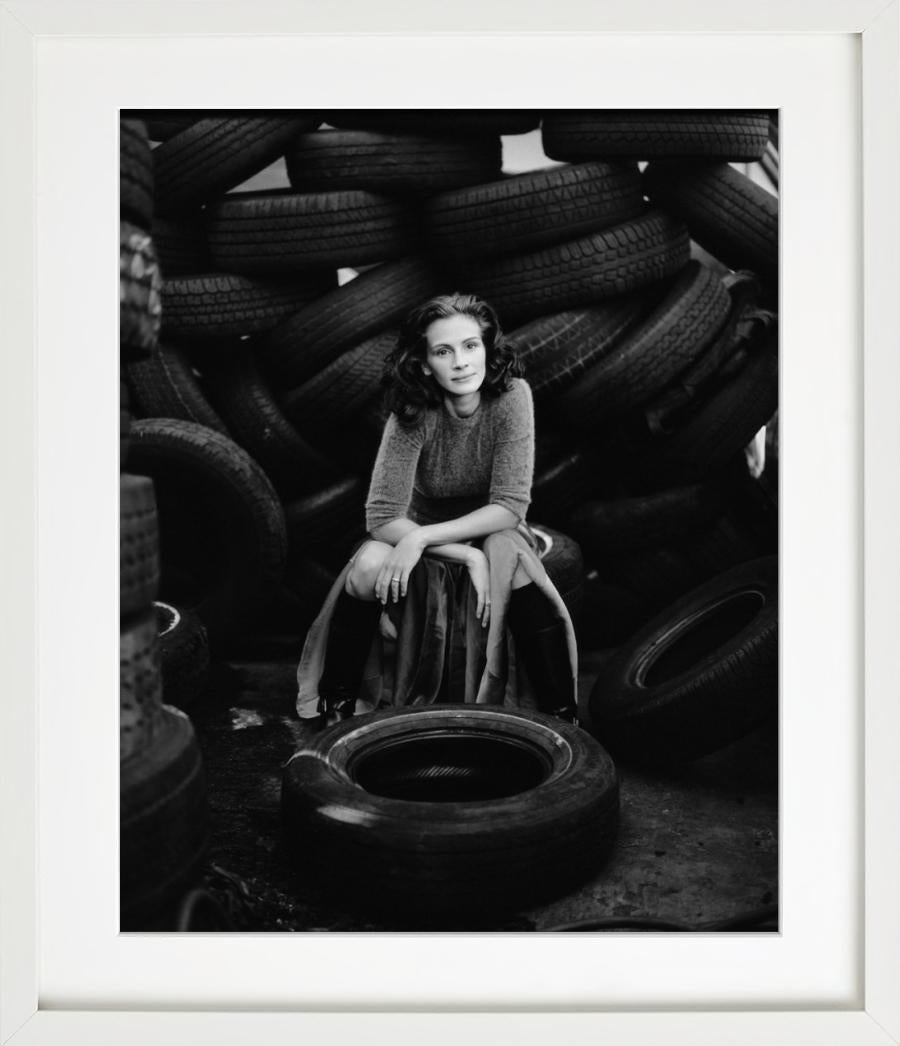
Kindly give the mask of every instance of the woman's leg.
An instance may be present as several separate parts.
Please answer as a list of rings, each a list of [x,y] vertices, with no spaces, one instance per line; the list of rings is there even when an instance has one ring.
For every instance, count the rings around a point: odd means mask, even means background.
[[[508,617],[509,624],[516,639],[516,648],[534,689],[539,709],[560,719],[577,724],[577,681],[573,678],[565,622],[558,617],[550,600],[531,580],[520,564],[513,578]]]
[[[391,546],[381,542],[369,541],[359,549],[349,572],[344,590],[339,596],[331,619],[323,673],[319,683],[319,704],[320,722],[324,726],[330,714],[336,713],[342,719],[354,715],[356,699],[381,606],[374,598],[374,584],[382,563]]]

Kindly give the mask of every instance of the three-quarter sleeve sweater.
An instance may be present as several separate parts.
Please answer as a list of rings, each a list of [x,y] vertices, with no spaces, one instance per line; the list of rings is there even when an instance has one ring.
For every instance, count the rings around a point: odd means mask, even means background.
[[[470,417],[458,418],[444,406],[428,409],[413,427],[400,424],[395,414],[388,417],[374,467],[366,505],[366,527],[369,532],[395,519],[405,517],[421,525],[451,520],[488,504],[499,504],[510,510],[519,522],[524,520],[529,505],[534,463],[534,420],[531,390],[526,381],[515,377],[509,390],[494,399],[483,395],[478,408]]]

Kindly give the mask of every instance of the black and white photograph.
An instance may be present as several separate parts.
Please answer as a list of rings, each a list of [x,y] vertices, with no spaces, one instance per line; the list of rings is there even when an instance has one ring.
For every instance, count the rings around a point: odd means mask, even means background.
[[[766,109],[355,109],[322,110],[120,110],[120,708],[120,930],[147,933],[458,932],[775,933],[779,932],[779,113]]]

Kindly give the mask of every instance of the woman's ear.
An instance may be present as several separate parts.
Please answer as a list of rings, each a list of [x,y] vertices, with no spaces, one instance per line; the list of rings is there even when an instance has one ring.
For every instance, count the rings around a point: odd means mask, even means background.
[[[428,365],[421,361],[420,365],[424,374],[427,376],[431,376],[432,372]]]

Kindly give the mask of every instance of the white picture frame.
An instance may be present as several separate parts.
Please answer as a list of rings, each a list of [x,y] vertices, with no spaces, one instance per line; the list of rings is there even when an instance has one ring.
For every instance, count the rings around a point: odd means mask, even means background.
[[[900,765],[893,752],[900,733],[900,645],[895,640],[900,572],[894,517],[900,509],[900,413],[895,405],[900,373],[900,0],[835,0],[815,6],[784,0],[737,7],[694,0],[669,10],[649,0],[624,5],[519,3],[512,17],[497,3],[460,2],[447,12],[349,1],[336,10],[265,2],[132,3],[23,0],[0,4],[0,124],[6,137],[0,199],[0,299],[6,337],[0,420],[6,499],[1,521],[5,596],[0,624],[4,694],[0,707],[3,849],[0,871],[0,1045],[187,1042],[284,1044],[317,1034],[380,1043],[481,1041],[658,1043],[769,1043],[862,1046],[900,1042]],[[327,934],[298,960],[303,941],[247,939],[234,954],[250,974],[264,950],[281,985],[297,982],[297,1004],[234,995],[224,1002],[189,985],[151,1005],[129,974],[132,960],[162,978],[177,947],[194,969],[224,944],[215,941],[129,938],[116,944],[126,982],[114,999],[94,973],[110,937],[115,899],[94,891],[97,846],[115,853],[116,798],[107,786],[116,752],[116,668],[105,660],[117,613],[102,602],[76,612],[88,593],[58,587],[68,570],[58,529],[97,530],[96,589],[115,579],[115,514],[82,511],[109,500],[115,377],[105,365],[116,345],[115,308],[93,312],[76,298],[50,302],[40,292],[68,271],[74,286],[87,268],[115,302],[115,227],[98,208],[97,238],[85,237],[62,175],[47,171],[47,130],[68,93],[78,102],[104,91],[120,107],[233,106],[244,70],[233,64],[235,84],[217,80],[191,90],[189,101],[173,102],[171,84],[150,91],[137,56],[160,39],[169,39],[172,78],[204,41],[220,54],[240,55],[246,41],[265,38],[286,51],[320,33],[320,50],[345,46],[376,69],[370,54],[406,53],[416,92],[376,84],[365,104],[434,105],[474,67],[415,64],[407,34],[420,34],[424,54],[447,28],[474,55],[502,50],[602,48],[615,33],[623,50],[645,43],[663,64],[670,47],[690,48],[696,36],[722,34],[722,48],[787,34],[827,60],[825,35],[861,70],[858,114],[855,94],[845,100],[858,133],[842,156],[822,158],[847,174],[843,181],[823,169],[821,193],[846,192],[833,234],[865,252],[849,260],[856,284],[842,293],[828,284],[838,271],[797,273],[789,264],[782,342],[799,338],[789,315],[792,300],[816,301],[801,284],[822,279],[817,292],[834,311],[828,325],[853,334],[826,359],[821,395],[847,408],[820,440],[825,462],[809,460],[811,504],[829,480],[840,504],[820,528],[832,541],[838,603],[829,627],[851,631],[831,668],[835,693],[849,680],[857,695],[852,709],[824,697],[816,714],[842,759],[821,792],[832,801],[843,911],[821,910],[821,941],[813,905],[782,908],[784,952],[795,938],[811,966],[806,989],[774,1002],[672,1001],[672,993],[615,1003],[566,994],[567,983],[499,989],[505,949],[536,949],[543,977],[553,982],[556,962],[583,972],[594,960],[590,935],[535,942],[479,939],[475,958],[471,941],[402,936],[395,942]],[[452,981],[474,963],[484,988],[455,1004],[411,988],[405,998],[377,991],[380,949],[397,961],[398,948],[432,957],[439,944]],[[623,968],[634,962],[636,944],[649,967],[662,955],[674,968],[715,947],[754,978],[776,940],[693,941],[686,961],[671,940],[619,936]],[[98,393],[97,410],[70,414],[68,372],[59,359],[62,326],[82,357],[81,375]],[[115,129],[109,121],[96,132],[97,195],[116,196]],[[77,886],[67,905],[87,911],[63,948],[58,930],[60,887],[44,885],[61,867]],[[784,746],[801,760],[795,722],[812,713],[794,690],[786,695],[782,677]],[[521,105],[528,85],[490,79],[487,105]],[[803,130],[787,126],[783,131],[785,231],[792,224],[791,138]],[[76,827],[56,810],[61,791],[77,792],[92,817]],[[756,96],[764,107],[780,106],[779,90],[765,86],[773,65],[758,85],[732,86],[730,98]],[[787,581],[816,607],[822,579],[800,564]],[[784,429],[785,455],[816,446],[789,415]],[[90,458],[76,487],[71,487],[70,442],[85,447]],[[782,625],[791,649],[815,652],[820,639]],[[334,83],[335,106],[351,105],[358,83]],[[85,758],[66,750],[59,735],[91,739]],[[269,98],[251,104],[289,106],[274,73]],[[103,79],[111,68],[133,70],[135,81]],[[86,138],[67,140],[63,128],[56,146],[76,151]],[[47,228],[63,206],[74,213],[57,228]],[[56,977],[61,969],[73,975],[68,995]],[[650,87],[630,104],[652,105]],[[104,59],[78,63],[80,52]],[[672,97],[689,97],[674,82]]]

